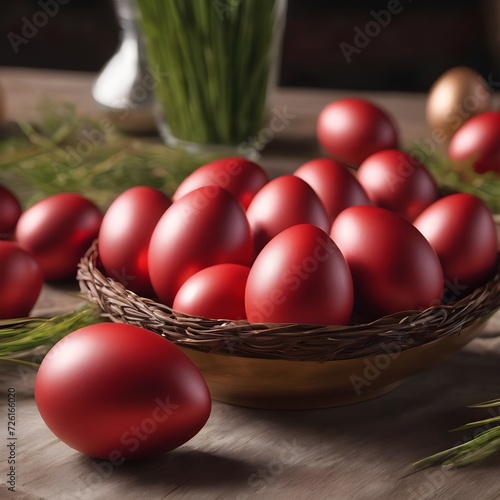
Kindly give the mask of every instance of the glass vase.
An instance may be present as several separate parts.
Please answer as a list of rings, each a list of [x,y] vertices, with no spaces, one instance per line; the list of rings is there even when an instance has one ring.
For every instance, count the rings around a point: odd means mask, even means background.
[[[282,37],[286,18],[286,0],[136,0],[149,63],[155,73],[158,127],[167,145],[195,152],[212,152],[223,155],[257,156],[257,149],[244,147],[267,125],[270,95],[277,82]]]
[[[120,43],[117,51],[101,70],[94,82],[92,88],[92,95],[96,103],[120,130],[135,133],[149,133],[156,130],[156,123],[154,112],[153,92],[154,80],[147,67],[145,51],[137,25],[137,16],[135,0],[114,0],[114,5],[118,22],[120,27]]]

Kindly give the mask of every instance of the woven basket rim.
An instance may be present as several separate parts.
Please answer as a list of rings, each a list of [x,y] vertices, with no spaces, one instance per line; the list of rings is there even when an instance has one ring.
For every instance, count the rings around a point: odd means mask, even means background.
[[[389,315],[371,322],[329,326],[306,324],[249,323],[245,321],[217,320],[198,317],[179,312],[152,299],[139,296],[118,282],[104,275],[98,265],[98,248],[96,239],[80,262],[77,274],[81,292],[87,300],[98,305],[102,315],[112,321],[126,323],[146,328],[167,338],[178,345],[204,352],[265,359],[281,359],[311,361],[323,361],[358,358],[383,354],[396,349],[400,351],[435,341],[453,335],[457,335],[466,327],[493,314],[500,306],[500,252],[498,256],[494,276],[485,284],[453,303],[436,305],[421,311],[404,311]]]

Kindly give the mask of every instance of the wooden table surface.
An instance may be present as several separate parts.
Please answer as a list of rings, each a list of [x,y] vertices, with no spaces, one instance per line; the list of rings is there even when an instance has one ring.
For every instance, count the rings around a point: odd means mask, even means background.
[[[417,459],[470,438],[471,432],[449,434],[448,430],[469,421],[490,416],[487,412],[465,408],[473,403],[500,397],[500,317],[498,313],[488,324],[483,335],[439,365],[410,379],[391,393],[374,400],[349,406],[324,410],[289,412],[246,409],[214,402],[212,414],[206,426],[190,442],[158,459],[112,467],[106,462],[91,459],[72,450],[52,435],[39,416],[33,397],[34,369],[5,362],[0,364],[0,438],[5,444],[7,431],[6,399],[8,387],[15,388],[17,396],[17,481],[15,494],[7,491],[5,449],[0,456],[0,497],[28,500],[77,499],[209,499],[399,499],[420,500],[437,498],[459,500],[500,498],[499,456],[460,471],[435,468],[403,477],[406,466]],[[279,89],[272,106],[290,116],[289,124],[274,136],[260,162],[273,175],[293,171],[300,163],[318,154],[314,133],[314,124],[319,111],[329,101],[352,93],[325,90]],[[8,119],[34,119],[36,104],[42,96],[75,103],[82,113],[99,114],[90,97],[91,74],[0,68],[0,84],[5,90]],[[404,141],[429,134],[424,117],[425,96],[416,94],[361,93],[391,111],[400,125]],[[35,313],[53,313],[77,307],[78,300],[66,290],[46,286]]]

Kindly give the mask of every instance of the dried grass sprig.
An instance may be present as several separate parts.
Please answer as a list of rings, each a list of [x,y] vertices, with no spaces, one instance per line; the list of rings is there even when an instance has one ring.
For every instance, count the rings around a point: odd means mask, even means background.
[[[468,423],[452,430],[453,431],[459,431],[468,430],[473,428],[484,427],[475,437],[463,443],[422,459],[412,464],[412,468],[417,470],[437,465],[441,465],[446,468],[457,468],[467,466],[482,460],[500,451],[500,416],[495,416],[490,418]],[[491,408],[500,406],[500,400],[493,400],[487,402],[471,405],[470,408]]]
[[[11,357],[14,355],[27,352],[32,349],[43,346],[50,347],[65,336],[75,330],[101,321],[98,309],[92,305],[87,305],[76,311],[59,315],[49,318],[33,317],[14,319],[0,320],[0,360],[13,360],[20,361]]]
[[[422,147],[419,142],[406,148],[411,153],[420,153],[419,156],[423,157],[425,164],[444,191],[457,192],[466,192],[477,196],[485,202],[493,213],[500,214],[500,174],[492,171],[480,174],[474,171],[471,165],[466,165],[462,164],[458,165],[452,162],[443,151],[437,150],[429,155]]]

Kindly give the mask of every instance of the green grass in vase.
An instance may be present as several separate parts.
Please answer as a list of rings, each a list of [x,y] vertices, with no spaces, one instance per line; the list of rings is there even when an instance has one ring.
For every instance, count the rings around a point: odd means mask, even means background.
[[[155,90],[171,134],[177,139],[203,144],[237,144],[258,132],[265,123],[268,85],[272,62],[275,4],[274,0],[249,0],[231,3],[230,8],[218,10],[214,2],[203,0],[168,0],[138,0],[142,29],[145,36],[150,64],[166,75]]]

